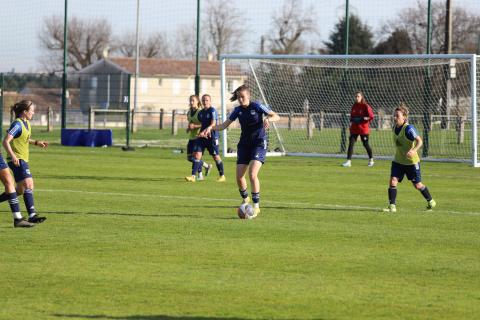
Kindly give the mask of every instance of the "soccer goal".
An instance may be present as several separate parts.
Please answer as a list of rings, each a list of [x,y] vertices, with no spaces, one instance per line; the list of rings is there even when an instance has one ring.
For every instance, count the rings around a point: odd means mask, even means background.
[[[394,152],[392,135],[393,111],[403,100],[410,109],[409,122],[415,125],[425,142],[421,152],[422,158],[428,160],[470,162],[476,167],[480,166],[478,155],[479,141],[478,135],[480,68],[476,55],[467,54],[443,55],[221,55],[222,103],[222,116],[224,121],[234,106],[228,101],[230,94],[242,81],[251,88],[252,98],[270,106],[281,118],[269,131],[269,154],[341,157],[345,157],[349,134],[349,115],[356,90],[361,90],[374,111],[375,118],[371,124],[370,141],[376,158],[391,158]],[[223,156],[234,156],[240,132],[238,124],[234,123],[223,134]],[[354,158],[367,156],[360,142],[355,148]]]

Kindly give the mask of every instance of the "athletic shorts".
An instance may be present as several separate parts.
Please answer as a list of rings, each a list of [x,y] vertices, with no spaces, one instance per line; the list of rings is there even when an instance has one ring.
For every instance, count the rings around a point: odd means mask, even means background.
[[[391,177],[396,177],[400,183],[402,181],[404,176],[406,175],[408,180],[413,181],[411,182],[415,184],[421,182],[421,178],[420,163],[409,165],[404,165],[394,162],[392,162],[391,169]]]
[[[204,153],[205,149],[207,149],[210,155],[213,156],[219,155],[219,142],[218,138],[199,138],[194,141],[196,141],[194,147],[194,152],[199,152]]]
[[[259,161],[263,164],[266,159],[267,148],[267,144],[266,140],[261,140],[257,143],[252,145],[238,144],[237,147],[237,164],[242,164],[249,165],[250,161],[255,160]]]
[[[189,141],[188,139],[187,150],[187,155],[191,155],[194,151],[194,149],[196,142],[197,139],[190,139]]]
[[[20,165],[18,167],[13,164],[13,162],[8,162],[8,165],[12,171],[14,176],[15,182],[20,182],[26,179],[27,178],[31,178],[32,176],[29,167],[28,163],[21,159],[19,159]]]
[[[0,155],[0,170],[3,170],[8,168],[8,166],[6,162],[3,157],[3,156]]]

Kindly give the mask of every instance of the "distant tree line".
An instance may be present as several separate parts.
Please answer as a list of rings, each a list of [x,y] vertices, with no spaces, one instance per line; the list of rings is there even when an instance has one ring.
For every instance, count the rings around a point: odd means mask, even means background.
[[[319,16],[314,6],[303,6],[301,0],[284,0],[282,5],[271,16],[271,28],[267,34],[254,36],[262,39],[258,53],[287,54],[307,54],[311,53],[344,54],[345,17],[341,17],[333,28],[327,41],[320,41],[318,24]],[[383,24],[375,37],[373,30],[358,15],[352,14],[349,19],[349,54],[368,54],[424,53],[426,44],[427,12],[425,1],[418,0],[416,7],[402,9],[393,19]],[[133,31],[120,35],[114,35],[110,23],[105,19],[82,19],[72,16],[68,24],[68,67],[72,70],[79,70],[102,58],[108,50],[110,55],[132,57],[135,53],[135,35]],[[251,40],[251,34],[255,34],[254,30],[246,30],[240,11],[235,6],[235,2],[227,0],[208,0],[203,13],[200,53],[202,59],[213,58],[218,59],[221,53],[238,53],[241,49],[241,44]],[[196,25],[194,20],[191,24],[179,26],[173,35],[161,31],[140,35],[140,57],[159,58],[191,59],[196,55]],[[46,72],[57,72],[63,69],[63,16],[49,16],[44,19],[39,37],[43,52],[41,62]],[[472,53],[479,49],[480,16],[456,5],[453,10],[453,33],[451,37],[453,52]],[[444,50],[445,10],[445,1],[435,1],[432,7],[432,53],[440,53]]]

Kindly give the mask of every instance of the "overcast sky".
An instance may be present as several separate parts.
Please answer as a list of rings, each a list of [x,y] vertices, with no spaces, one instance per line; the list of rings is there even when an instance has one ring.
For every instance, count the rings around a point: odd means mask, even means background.
[[[30,72],[39,71],[41,67],[38,62],[41,52],[39,48],[38,36],[44,17],[63,14],[65,0],[0,0],[0,72],[6,72],[14,70],[18,72]],[[161,31],[173,33],[179,25],[191,23],[196,19],[196,0],[140,0],[140,7],[141,33],[146,34],[156,31]],[[114,35],[120,35],[127,31],[135,31],[136,5],[136,0],[68,0],[69,17],[74,16],[85,18],[105,18],[110,21]],[[283,0],[240,0],[233,3],[243,17],[244,24],[247,31],[246,42],[240,50],[245,53],[253,53],[258,50],[260,35],[268,33],[271,27],[271,15],[281,7]],[[428,1],[426,0],[350,0],[351,12],[355,13],[376,32],[383,23],[395,18],[402,9],[416,6],[417,1]],[[312,41],[326,41],[339,17],[345,14],[345,5],[341,0],[302,0],[302,7],[313,5],[318,18],[319,35]],[[480,13],[480,0],[451,0],[454,6],[461,6]],[[202,0],[201,5],[205,8],[207,0]]]

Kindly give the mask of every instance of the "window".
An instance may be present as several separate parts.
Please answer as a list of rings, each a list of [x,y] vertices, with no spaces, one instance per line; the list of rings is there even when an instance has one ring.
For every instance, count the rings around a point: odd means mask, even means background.
[[[158,86],[162,86],[162,81],[163,79],[162,78],[158,78]]]
[[[227,82],[227,91],[232,92],[233,92],[233,84],[231,80],[230,80],[228,81]]]
[[[213,79],[212,78],[210,86],[211,88],[215,88],[215,80]]]
[[[148,90],[148,79],[141,79],[140,86],[140,90],[142,94],[146,94]]]
[[[172,82],[172,94],[175,95],[179,95],[181,90],[181,81],[178,79],[173,79]]]
[[[98,78],[95,76],[91,78],[91,88],[95,88],[96,89],[98,85]]]

